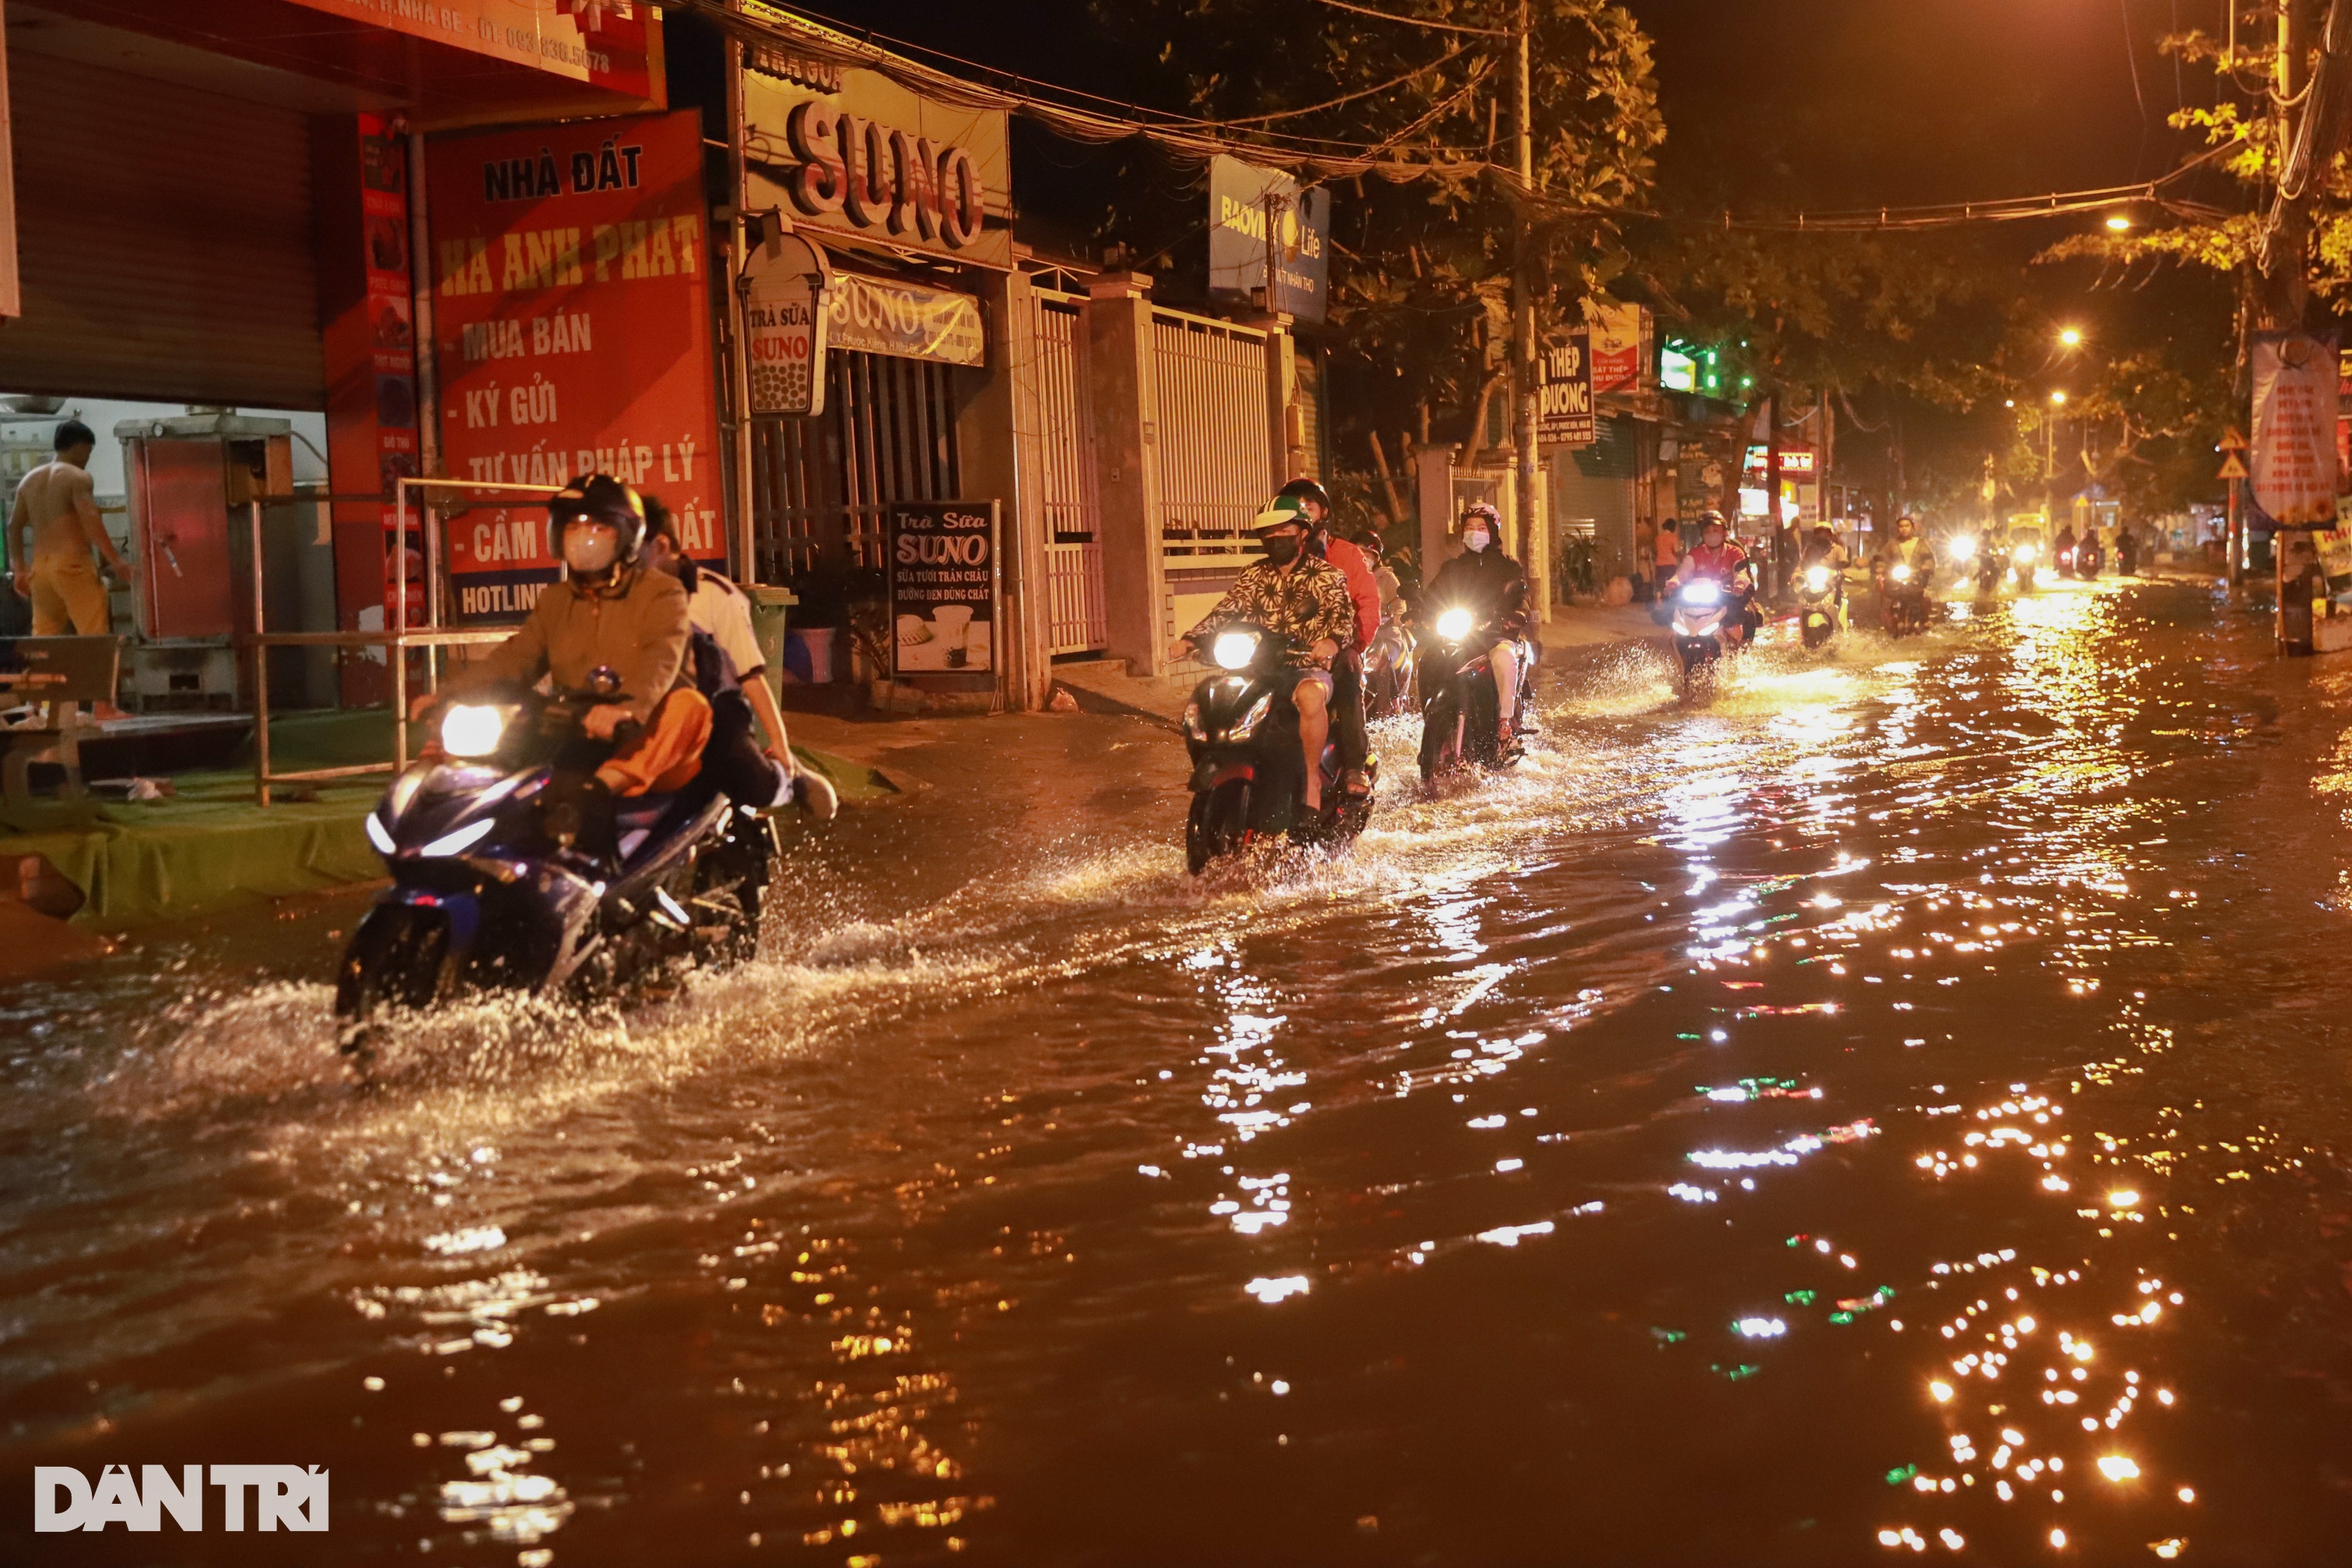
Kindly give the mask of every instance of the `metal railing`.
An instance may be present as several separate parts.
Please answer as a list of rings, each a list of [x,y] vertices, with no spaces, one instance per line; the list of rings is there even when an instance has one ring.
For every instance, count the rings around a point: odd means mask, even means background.
[[[395,482],[394,548],[403,552],[391,625],[384,631],[269,632],[266,624],[261,500],[248,503],[254,621],[248,641],[253,653],[256,725],[255,784],[257,805],[269,806],[272,788],[401,773],[407,767],[409,737],[407,650],[424,649],[425,690],[439,689],[434,649],[505,641],[509,629],[457,630],[444,626],[440,510],[425,500],[425,492],[442,490],[478,494],[527,495],[543,501],[550,492],[546,486],[403,476]],[[388,763],[360,763],[280,773],[271,770],[270,756],[268,649],[277,647],[383,648],[393,683],[394,758]],[[421,492],[417,505],[425,544],[425,624],[421,629],[410,626],[405,562],[412,490]]]

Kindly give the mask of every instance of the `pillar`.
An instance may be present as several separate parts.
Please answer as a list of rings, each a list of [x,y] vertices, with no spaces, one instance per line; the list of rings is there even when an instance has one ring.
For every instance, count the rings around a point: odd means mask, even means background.
[[[1003,658],[996,685],[1007,708],[1031,710],[1043,706],[1051,677],[1046,647],[1049,594],[1046,561],[1037,507],[1023,481],[1022,431],[1036,429],[1033,359],[1028,342],[1033,309],[1031,280],[1024,274],[989,272],[976,278],[987,338],[983,368],[958,373],[963,395],[957,418],[962,488],[968,499],[998,500],[1000,567],[1005,625],[997,631]]]
[[[1150,676],[1163,671],[1170,637],[1164,624],[1165,586],[1156,442],[1157,416],[1149,276],[1118,271],[1097,278],[1088,288],[1089,388],[1095,428],[1108,655],[1127,661],[1134,673]]]

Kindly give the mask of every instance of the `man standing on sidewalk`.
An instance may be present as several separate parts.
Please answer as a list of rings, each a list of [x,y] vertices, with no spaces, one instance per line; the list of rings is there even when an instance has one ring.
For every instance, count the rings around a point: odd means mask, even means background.
[[[58,425],[54,437],[55,459],[29,472],[18,486],[8,527],[8,555],[15,589],[31,601],[33,636],[105,635],[110,629],[108,591],[92,552],[116,577],[128,582],[130,571],[104,530],[87,466],[95,446],[94,433],[79,420],[68,419]]]

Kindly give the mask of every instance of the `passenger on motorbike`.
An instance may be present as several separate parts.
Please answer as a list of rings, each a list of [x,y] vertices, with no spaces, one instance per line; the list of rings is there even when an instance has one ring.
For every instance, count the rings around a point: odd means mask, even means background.
[[[685,553],[675,518],[657,497],[643,496],[646,520],[643,555],[646,566],[677,578],[688,594],[690,633],[686,669],[712,708],[712,732],[703,756],[703,776],[736,804],[760,809],[793,798],[820,820],[830,820],[839,809],[837,793],[824,774],[801,767],[792,752],[782,714],[764,674],[764,657],[752,626],[750,598],[727,577]],[[755,740],[754,719],[769,738],[764,750]]]
[[[1498,541],[1499,515],[1491,504],[1476,501],[1465,510],[1462,526],[1463,553],[1443,563],[1423,595],[1423,614],[1435,615],[1455,606],[1469,607],[1477,617],[1479,631],[1488,643],[1489,663],[1497,689],[1498,742],[1507,754],[1517,740],[1514,725],[1519,678],[1517,644],[1529,629],[1528,579],[1522,566],[1503,552]]]
[[[1307,521],[1305,550],[1341,571],[1354,608],[1353,638],[1345,640],[1332,665],[1331,721],[1340,770],[1340,786],[1352,796],[1370,795],[1371,787],[1365,765],[1370,751],[1363,705],[1362,655],[1377,633],[1382,618],[1381,594],[1370,560],[1359,545],[1332,534],[1328,492],[1314,479],[1299,478],[1287,482],[1276,495],[1302,502]]]
[[[1687,551],[1671,580],[1674,586],[1702,578],[1716,582],[1734,602],[1722,620],[1722,637],[1727,649],[1742,647],[1759,618],[1753,606],[1754,591],[1752,568],[1745,551],[1735,542],[1728,541],[1725,522],[1720,514],[1711,511],[1703,515],[1700,542]]]
[[[640,725],[592,770],[562,768],[541,797],[549,837],[600,858],[613,855],[614,798],[680,789],[695,776],[713,723],[710,705],[683,669],[689,626],[688,596],[677,579],[648,568],[640,559],[646,521],[643,500],[630,486],[606,474],[576,478],[549,501],[548,548],[565,566],[565,576],[543,588],[523,625],[485,658],[453,673],[451,692],[524,691],[546,677],[560,693],[587,691],[598,668],[608,667],[619,676],[618,693],[586,709],[581,729],[593,742],[614,742],[625,725]],[[439,698],[427,692],[413,702],[411,719],[420,718]]]
[[[1924,593],[1931,581],[1935,565],[1933,550],[1928,541],[1917,533],[1916,521],[1908,515],[1897,519],[1893,537],[1881,547],[1873,563],[1874,577],[1880,595],[1883,617],[1892,619],[1888,586],[1892,573],[1898,564],[1908,568],[1908,576],[1903,586],[1908,591]]]
[[[1342,572],[1304,548],[1309,525],[1305,504],[1294,497],[1279,497],[1254,520],[1254,532],[1267,559],[1244,570],[1208,615],[1170,649],[1172,659],[1190,659],[1196,647],[1224,626],[1244,621],[1288,642],[1286,668],[1276,693],[1296,710],[1304,758],[1303,801],[1309,813],[1321,813],[1322,752],[1328,736],[1332,661],[1355,633],[1356,611]]]

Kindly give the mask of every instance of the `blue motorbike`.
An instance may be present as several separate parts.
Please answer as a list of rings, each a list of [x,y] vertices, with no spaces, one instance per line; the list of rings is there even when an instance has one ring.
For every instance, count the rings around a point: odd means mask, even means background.
[[[618,698],[618,677],[599,668],[585,693],[446,705],[437,715],[437,749],[400,774],[364,825],[393,880],[354,931],[338,969],[335,1003],[344,1052],[365,1059],[382,1039],[387,1017],[398,1009],[427,1009],[473,992],[593,997],[686,967],[739,963],[755,951],[761,902],[776,844],[771,822],[698,781],[681,792],[613,800],[609,845],[590,848],[576,822],[574,784],[634,734],[626,723],[607,742],[590,740],[581,726],[589,707]]]

